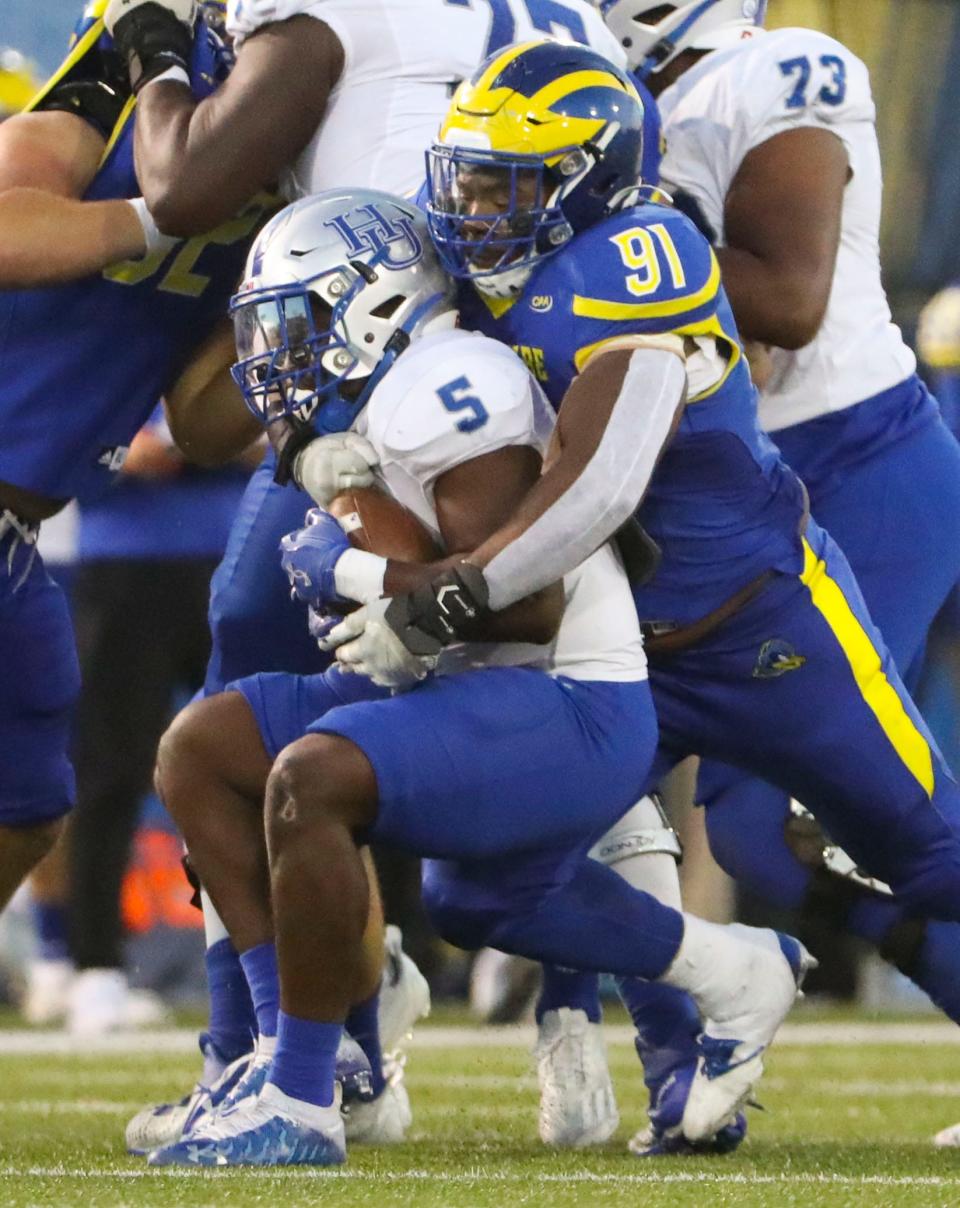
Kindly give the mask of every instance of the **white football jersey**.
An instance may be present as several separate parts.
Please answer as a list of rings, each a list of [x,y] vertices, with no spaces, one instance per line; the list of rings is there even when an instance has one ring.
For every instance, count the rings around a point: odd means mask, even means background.
[[[724,200],[747,152],[782,131],[813,126],[827,128],[841,139],[847,151],[852,176],[845,190],[839,248],[831,293],[823,323],[813,342],[799,351],[772,350],[773,375],[760,400],[760,419],[769,432],[849,407],[906,380],[916,369],[916,360],[893,322],[881,281],[879,246],[882,182],[874,107],[867,68],[847,48],[822,33],[800,28],[758,33],[729,50],[710,53],[659,97],[667,146],[661,174],[666,191],[686,191],[698,204],[722,246],[724,242]]]
[[[588,0],[430,0],[229,0],[227,27],[241,41],[263,25],[305,13],[326,23],[341,42],[345,58],[343,72],[332,93],[322,125],[283,183],[290,200],[340,186],[372,187],[407,196],[417,191],[425,178],[424,152],[436,135],[457,84],[470,75],[487,54],[511,42],[549,36],[585,42],[623,67],[626,53]]]
[[[376,387],[354,428],[372,443],[380,459],[378,473],[388,491],[411,511],[441,540],[433,492],[436,479],[459,464],[506,446],[528,445],[544,453],[556,418],[536,381],[511,349],[480,334],[457,329],[423,336],[408,349]],[[519,644],[467,644],[452,648],[442,659],[439,671],[448,673],[482,665],[531,665],[576,679],[634,681],[646,678],[646,663],[634,602],[623,567],[612,545],[605,544],[564,580],[566,610],[557,636],[550,647]]]

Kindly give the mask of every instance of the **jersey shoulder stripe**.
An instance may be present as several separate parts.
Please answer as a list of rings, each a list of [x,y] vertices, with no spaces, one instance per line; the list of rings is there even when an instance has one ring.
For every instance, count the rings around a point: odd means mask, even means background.
[[[650,204],[624,211],[582,235],[570,249],[576,253],[579,271],[571,305],[575,319],[628,325],[627,331],[662,332],[706,319],[715,311],[721,290],[719,265],[709,244],[684,215],[669,207]]]

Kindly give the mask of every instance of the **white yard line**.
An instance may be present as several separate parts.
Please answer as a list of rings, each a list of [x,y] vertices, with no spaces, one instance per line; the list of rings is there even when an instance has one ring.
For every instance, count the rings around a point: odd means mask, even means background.
[[[367,1172],[346,1169],[288,1168],[242,1168],[213,1170],[189,1168],[132,1169],[123,1167],[106,1167],[99,1169],[74,1169],[63,1166],[22,1167],[0,1164],[0,1178],[39,1178],[95,1180],[108,1178],[126,1180],[191,1178],[203,1180],[241,1178],[245,1181],[256,1178],[268,1181],[276,1179],[370,1181],[375,1184],[432,1183],[470,1185],[479,1183],[537,1185],[567,1184],[636,1185],[707,1184],[741,1186],[768,1185],[797,1186],[802,1185],[856,1187],[909,1187],[960,1188],[960,1177],[815,1174],[796,1174],[756,1175],[747,1173],[677,1172],[654,1172],[627,1174],[574,1171],[552,1173],[525,1172],[475,1168],[460,1172],[419,1170],[384,1171],[380,1170]]]
[[[78,1040],[63,1031],[0,1030],[0,1056],[65,1055],[83,1055],[103,1053],[183,1055],[197,1052],[197,1033],[188,1029],[166,1029],[114,1034],[99,1038]],[[777,1037],[777,1047],[866,1046],[960,1045],[960,1028],[947,1021],[883,1023],[864,1022],[856,1023],[813,1022],[785,1024]],[[535,1038],[533,1026],[519,1025],[496,1028],[431,1026],[419,1028],[409,1043],[409,1048],[429,1050],[451,1048],[500,1048],[531,1047]],[[609,1045],[632,1045],[633,1031],[628,1025],[616,1025],[604,1029]]]

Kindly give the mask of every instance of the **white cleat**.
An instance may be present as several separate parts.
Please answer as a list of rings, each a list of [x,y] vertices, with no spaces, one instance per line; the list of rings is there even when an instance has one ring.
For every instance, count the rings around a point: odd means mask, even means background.
[[[66,1016],[74,970],[72,962],[66,959],[41,959],[30,960],[25,969],[25,987],[21,1005],[21,1014],[27,1023],[34,1026],[43,1026],[61,1022]]]
[[[356,1102],[341,1108],[347,1143],[352,1144],[369,1144],[373,1145],[394,1144],[403,1141],[407,1130],[412,1122],[412,1113],[408,1095],[404,1082],[403,1063],[389,1058],[384,1063],[386,1086],[376,1099],[366,1102]]]
[[[960,1123],[940,1130],[933,1138],[933,1145],[938,1148],[960,1148]]]
[[[702,1142],[716,1135],[724,1126],[733,1122],[763,1074],[763,1055],[793,1004],[806,973],[818,963],[796,939],[775,932],[731,925],[731,929],[749,942],[744,966],[731,977],[731,993],[723,1013],[715,1010],[713,1017],[706,1020],[700,1042],[701,1055],[682,1118],[682,1132],[689,1142]]]
[[[248,1071],[253,1061],[253,1053],[243,1055],[225,1067],[218,1078],[208,1087],[198,1081],[187,1095],[177,1102],[145,1107],[136,1113],[127,1124],[125,1134],[127,1150],[133,1154],[147,1154],[153,1150],[170,1146],[180,1141],[186,1132],[197,1126],[217,1109]]]
[[[429,1015],[431,1004],[429,985],[415,963],[402,951],[402,933],[398,927],[390,925],[385,929],[385,963],[379,998],[378,1020],[382,1050],[385,1057],[398,1053],[417,1021]]]
[[[540,1091],[539,1132],[542,1142],[553,1147],[580,1148],[605,1142],[612,1136],[619,1124],[619,1115],[607,1064],[601,1026],[590,1022],[583,1010],[564,1007],[545,1013],[539,1027],[535,1050]]]
[[[168,1146],[181,1139],[185,1125],[209,1095],[209,1090],[198,1081],[187,1095],[177,1102],[144,1107],[131,1118],[126,1127],[125,1138],[127,1151],[132,1154],[144,1155],[155,1149]]]
[[[483,948],[477,954],[471,967],[469,996],[471,1012],[484,1023],[499,1024],[516,1022],[531,1012],[542,978],[540,964],[525,958],[507,954],[491,948]]]
[[[83,1038],[100,1036],[114,1031],[153,1026],[163,1023],[170,1015],[158,996],[149,991],[131,989],[126,975],[121,969],[105,968],[92,968],[78,971],[71,982],[66,1026],[73,1036]]]

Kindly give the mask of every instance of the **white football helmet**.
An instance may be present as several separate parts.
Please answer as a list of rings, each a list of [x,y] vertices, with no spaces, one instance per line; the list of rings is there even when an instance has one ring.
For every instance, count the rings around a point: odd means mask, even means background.
[[[415,205],[392,195],[369,189],[340,190],[309,196],[285,208],[267,224],[250,249],[244,282],[231,302],[239,361],[231,371],[249,407],[260,420],[269,422],[286,413],[309,419],[320,433],[346,431],[379,380],[413,339],[429,331],[455,325],[454,285],[441,268],[429,236],[425,216]]]
[[[598,0],[598,5],[608,26],[620,41],[627,53],[630,68],[643,80],[659,71],[686,49],[707,51],[725,48],[752,35],[765,19],[767,0],[687,0],[677,3],[654,3],[649,0]]]

